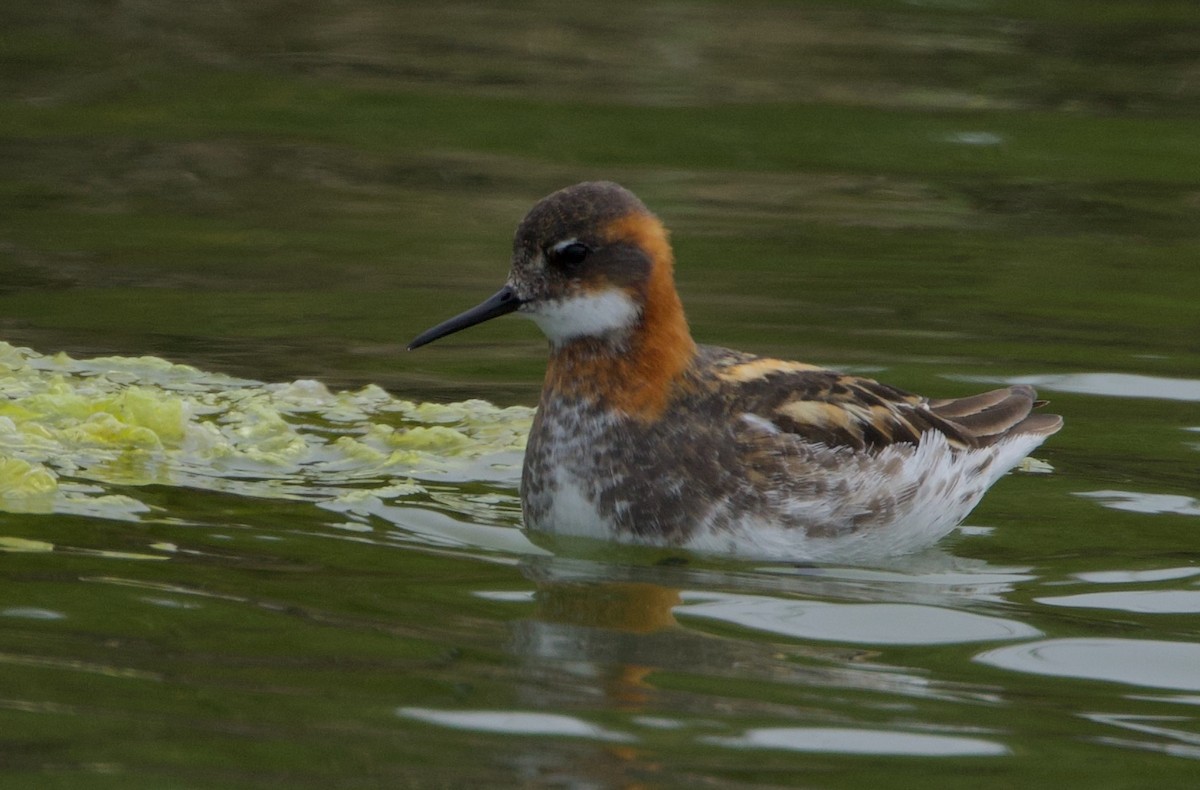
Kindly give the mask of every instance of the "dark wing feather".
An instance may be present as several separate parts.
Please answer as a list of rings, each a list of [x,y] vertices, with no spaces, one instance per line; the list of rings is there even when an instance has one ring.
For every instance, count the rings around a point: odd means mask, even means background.
[[[917,444],[923,434],[932,431],[943,433],[952,445],[967,447],[975,443],[968,431],[930,411],[923,398],[867,378],[827,372],[823,374],[797,374],[798,390],[789,387],[770,412],[770,418],[781,430],[832,446],[845,446],[860,450],[877,449],[894,444]]]
[[[723,368],[724,359],[717,361],[718,378],[736,385],[736,408],[743,413],[771,422],[778,430],[833,447],[847,447],[859,450],[876,450],[896,443],[918,444],[923,433],[938,432],[945,436],[953,447],[976,447],[990,444],[1003,437],[1019,433],[1047,435],[1061,428],[1062,418],[1055,415],[1029,415],[1033,407],[1040,404],[1032,387],[1017,385],[961,399],[931,401],[871,379],[785,361],[730,355]]]
[[[1047,403],[1037,399],[1036,391],[1030,385],[1020,384],[961,399],[936,401],[929,404],[930,411],[961,426],[972,434],[979,444],[989,444],[1009,435],[1026,434],[1049,435],[1060,429],[1063,423],[1061,416],[1046,414],[1031,414],[1032,410]]]

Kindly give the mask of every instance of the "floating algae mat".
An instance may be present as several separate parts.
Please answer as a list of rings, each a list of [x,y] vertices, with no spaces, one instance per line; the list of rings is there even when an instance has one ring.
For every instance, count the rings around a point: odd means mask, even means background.
[[[366,515],[396,503],[429,501],[461,484],[478,481],[503,490],[488,500],[514,506],[521,454],[533,411],[522,407],[500,408],[480,400],[449,404],[416,403],[396,398],[374,385],[352,392],[332,392],[316,381],[269,384],[210,373],[154,357],[74,359],[64,354],[48,356],[0,342],[0,511],[86,515],[139,520],[154,509],[137,497],[138,486],[179,486],[261,498],[309,501],[338,513]]]

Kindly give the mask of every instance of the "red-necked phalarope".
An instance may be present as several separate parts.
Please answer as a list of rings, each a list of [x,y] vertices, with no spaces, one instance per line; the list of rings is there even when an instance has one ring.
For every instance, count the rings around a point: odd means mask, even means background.
[[[611,182],[581,183],[549,195],[534,206],[516,230],[511,272],[505,286],[482,304],[423,333],[411,342],[410,349],[514,310],[535,320],[550,341],[550,357],[539,406],[526,449],[520,498],[529,529],[752,557],[823,560],[881,557],[926,546],[945,535],[973,509],[991,485],[1063,424],[1060,416],[1030,413],[1039,403],[1032,387],[1020,385],[953,400],[929,400],[869,379],[808,365],[695,344],[673,282],[673,255],[664,227],[634,194]]]

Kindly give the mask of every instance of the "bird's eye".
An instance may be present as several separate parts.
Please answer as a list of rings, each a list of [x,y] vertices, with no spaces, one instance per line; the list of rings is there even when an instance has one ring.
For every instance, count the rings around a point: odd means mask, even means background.
[[[551,249],[550,259],[554,264],[570,266],[582,263],[591,251],[588,246],[580,242],[573,242],[560,246],[556,246]]]

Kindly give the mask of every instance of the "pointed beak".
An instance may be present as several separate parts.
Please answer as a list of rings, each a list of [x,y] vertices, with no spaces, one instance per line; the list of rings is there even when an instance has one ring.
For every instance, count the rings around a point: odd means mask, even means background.
[[[445,321],[422,333],[409,343],[408,350],[412,350],[438,339],[499,316],[513,312],[520,307],[522,301],[511,287],[506,285],[495,294],[482,303],[459,315]]]

